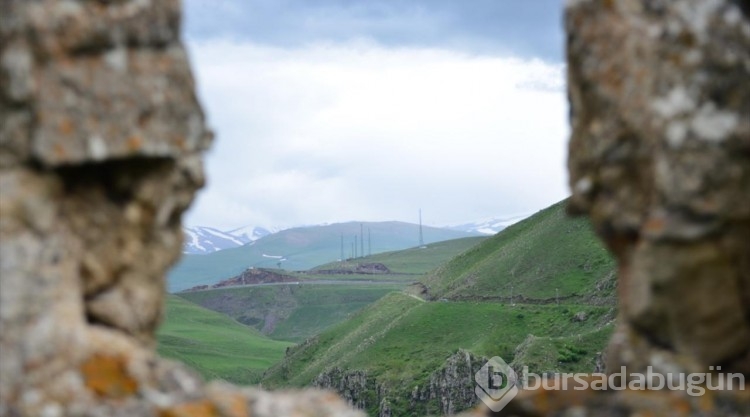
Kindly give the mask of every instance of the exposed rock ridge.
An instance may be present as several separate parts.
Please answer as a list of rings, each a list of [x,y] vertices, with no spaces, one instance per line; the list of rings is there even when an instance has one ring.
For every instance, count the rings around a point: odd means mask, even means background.
[[[409,412],[413,415],[452,415],[473,407],[478,401],[475,392],[474,374],[487,362],[487,358],[478,357],[462,348],[455,353],[449,356],[440,368],[431,373],[424,385],[414,387],[412,391],[403,398],[394,397],[393,393],[373,376],[362,370],[345,370],[334,368],[321,373],[312,381],[315,387],[333,390],[346,399],[349,404],[361,410],[376,410],[379,417],[386,417],[392,414],[392,404],[400,404],[397,413]]]

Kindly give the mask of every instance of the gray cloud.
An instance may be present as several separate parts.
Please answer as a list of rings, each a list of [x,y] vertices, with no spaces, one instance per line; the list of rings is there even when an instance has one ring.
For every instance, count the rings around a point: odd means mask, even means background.
[[[187,217],[188,223],[230,228],[244,225],[285,226],[354,220],[416,220],[417,209],[423,208],[427,225],[457,224],[481,218],[531,212],[559,200],[567,194],[564,164],[567,107],[562,86],[563,67],[536,60],[482,56],[445,49],[406,47],[394,48],[363,42],[309,45],[295,48],[272,47],[245,41],[208,40],[189,44],[196,71],[200,95],[218,139],[207,159],[208,185]]]
[[[448,48],[473,53],[511,55],[529,58],[534,57],[554,62],[562,62],[563,33],[561,19],[563,0],[361,0],[185,0],[186,12],[186,34],[190,40],[203,40],[214,38],[226,38],[286,48],[321,42],[341,43],[359,39],[366,39],[387,47],[431,47]]]

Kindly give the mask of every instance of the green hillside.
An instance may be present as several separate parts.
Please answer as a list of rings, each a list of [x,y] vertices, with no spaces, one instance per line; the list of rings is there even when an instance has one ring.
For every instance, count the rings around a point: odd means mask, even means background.
[[[275,339],[295,342],[299,342],[320,332],[330,326],[345,320],[353,313],[376,301],[388,293],[401,290],[405,284],[316,284],[239,287],[196,292],[179,293],[179,297],[212,310],[222,313]]]
[[[612,308],[599,306],[544,305],[512,305],[488,302],[425,302],[403,293],[392,293],[366,308],[350,319],[291,349],[282,362],[274,366],[264,375],[263,385],[273,388],[310,385],[321,372],[338,369],[363,371],[390,394],[389,399],[400,415],[422,415],[435,412],[435,404],[428,403],[412,408],[408,404],[413,387],[424,387],[432,374],[440,368],[448,357],[459,349],[464,349],[479,357],[500,356],[510,363],[518,356],[517,366],[528,365],[533,372],[558,371],[592,371],[596,354],[601,351],[612,330]],[[573,316],[582,310],[587,316],[586,321],[574,321]],[[376,394],[364,392],[357,395],[372,396]],[[539,335],[532,337],[534,344],[527,342],[530,335]],[[368,409],[371,415],[376,413],[376,409]],[[525,346],[521,353],[516,349],[521,346]]]
[[[179,360],[189,365],[207,378],[220,378],[236,383],[244,384],[257,383],[264,370],[281,359],[290,343],[270,339],[256,331],[235,321],[224,315],[203,308],[175,296],[168,296],[166,300],[166,310],[165,319],[157,334],[158,350],[161,355]]]
[[[356,261],[352,260],[341,262],[333,262],[315,267],[311,271],[339,269],[348,270],[354,270],[357,264],[362,262],[375,263],[380,263],[386,266],[395,274],[411,274],[421,275],[427,273],[483,241],[488,239],[488,236],[477,236],[458,239],[453,239],[425,245],[425,247],[415,247],[403,250],[388,252],[372,255]]]
[[[384,222],[368,223],[350,222],[330,225],[289,229],[265,237],[242,247],[224,250],[206,255],[185,255],[168,275],[168,286],[170,292],[180,291],[201,284],[212,284],[236,275],[249,267],[275,267],[278,260],[268,256],[282,256],[286,259],[281,266],[287,270],[306,270],[322,264],[339,260],[341,256],[341,236],[344,235],[344,249],[345,257],[351,257],[351,246],[355,235],[360,235],[361,225],[365,233],[365,240],[359,240],[357,249],[360,253],[363,242],[366,253],[369,249],[374,254],[418,246],[419,225],[400,222]],[[468,233],[452,230],[425,226],[423,229],[424,241],[430,243],[473,236]]]
[[[351,261],[329,263],[315,268],[304,274],[289,273],[299,279],[300,284],[222,288],[208,291],[177,293],[180,297],[207,308],[227,315],[276,339],[298,342],[315,335],[326,328],[347,319],[349,315],[376,301],[387,293],[401,290],[408,284],[420,279],[421,275],[437,267],[488,237],[471,237],[428,244],[424,247],[382,253]],[[392,273],[381,275],[346,274],[342,271],[354,270],[361,263],[379,263],[389,268]],[[342,273],[324,274],[315,272],[339,270]],[[313,280],[324,281],[327,285],[316,285]],[[340,280],[341,284],[331,285],[330,281]]]
[[[593,371],[597,354],[602,350],[612,331],[614,315],[615,264],[595,237],[586,220],[567,218],[561,202],[479,243],[421,278],[428,301],[406,293],[391,293],[352,317],[289,351],[282,362],[271,368],[264,376],[263,384],[273,387],[309,385],[318,378],[339,378],[332,386],[352,378],[341,379],[344,374],[353,372],[369,382],[353,391],[358,398],[364,398],[368,413],[377,416],[377,392],[388,392],[388,400],[395,415],[419,415],[440,413],[446,398],[439,399],[431,395],[415,400],[415,392],[434,385],[436,376],[456,352],[468,352],[482,362],[482,357],[500,356],[517,368],[527,365],[532,372],[562,371],[569,372]],[[472,400],[473,386],[457,381],[450,401],[461,398]]]
[[[614,294],[615,262],[595,235],[587,219],[566,217],[563,201],[552,206],[508,228],[457,257],[424,277],[421,281],[428,287],[429,293],[434,299],[494,299],[500,301],[509,301],[512,294],[517,299],[524,297],[532,299],[572,299],[589,301],[591,297],[606,298],[613,303]]]

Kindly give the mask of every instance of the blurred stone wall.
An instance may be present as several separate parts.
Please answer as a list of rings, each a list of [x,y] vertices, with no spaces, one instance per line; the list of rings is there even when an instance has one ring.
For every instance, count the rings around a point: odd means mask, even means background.
[[[165,290],[164,273],[180,255],[182,243],[180,217],[204,182],[201,156],[212,140],[196,97],[188,59],[179,38],[180,4],[175,0],[58,0],[0,0],[0,299],[0,416],[213,416],[358,415],[335,396],[319,391],[271,394],[214,383],[207,385],[183,366],[158,358],[154,352],[154,331],[159,323]]]
[[[619,267],[619,316],[617,329],[609,344],[607,370],[618,374],[624,365],[628,374],[646,372],[649,366],[657,375],[707,373],[742,374],[750,384],[750,1],[736,0],[568,0],[566,7],[568,82],[572,132],[568,161],[572,197],[569,209],[575,214],[588,214],[603,241],[616,256]],[[648,392],[633,390],[603,392],[540,390],[523,394],[500,415],[531,416],[622,416],[643,415],[666,416],[750,416],[750,385],[745,390],[713,391],[697,398],[682,391]]]
[[[179,3],[175,0],[0,0],[0,299],[0,416],[359,416],[334,395],[316,390],[270,394],[259,390],[203,381],[184,367],[154,355],[154,331],[159,321],[164,293],[164,273],[181,253],[180,217],[203,182],[201,153],[211,144],[179,34]],[[619,262],[620,320],[607,357],[610,371],[624,364],[631,373],[651,366],[659,372],[706,372],[709,365],[750,376],[750,5],[744,0],[568,0],[566,21],[572,133],[569,161],[573,211],[588,214]],[[699,398],[676,392],[610,392],[537,390],[522,393],[500,414],[522,416],[627,416],[631,415],[750,416],[749,392],[714,392]]]

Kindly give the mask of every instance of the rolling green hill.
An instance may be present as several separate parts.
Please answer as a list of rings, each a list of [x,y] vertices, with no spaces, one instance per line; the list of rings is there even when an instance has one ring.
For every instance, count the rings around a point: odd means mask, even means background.
[[[269,369],[262,381],[270,387],[301,386],[315,384],[346,390],[372,415],[378,415],[383,399],[381,393],[386,392],[388,407],[398,415],[417,415],[446,413],[445,404],[457,404],[458,409],[469,407],[474,399],[472,384],[465,383],[483,362],[483,357],[500,356],[517,368],[527,364],[532,372],[562,371],[569,372],[592,371],[597,357],[612,332],[614,315],[615,263],[596,238],[586,220],[567,218],[563,201],[479,243],[421,278],[424,288],[419,293],[432,302],[406,293],[391,293],[352,317],[300,345],[290,349],[282,362]],[[469,364],[462,372],[456,363]],[[359,380],[355,387],[346,385]]]
[[[366,284],[346,283],[344,284],[314,284],[238,287],[195,292],[178,293],[179,297],[201,306],[224,314],[274,339],[299,342],[318,333],[328,327],[345,320],[353,313],[376,301],[388,293],[401,290],[405,284]]]
[[[395,415],[443,414],[471,407],[476,398],[471,377],[489,356],[500,356],[518,370],[526,364],[532,372],[591,372],[613,329],[616,278],[614,262],[596,238],[586,220],[567,218],[563,201],[489,238],[466,238],[370,256],[356,261],[329,262],[302,273],[292,273],[300,282],[278,285],[227,288],[178,294],[182,298],[225,314],[273,338],[301,343],[288,349],[285,356],[264,373],[261,383],[272,388],[313,385],[337,389],[373,416],[387,408]],[[177,343],[188,362],[208,357],[203,346],[183,339]],[[390,272],[367,275],[355,273],[363,264],[386,266]],[[232,372],[230,365],[214,373]],[[245,374],[257,378],[257,371]]]
[[[377,398],[376,390],[387,391],[392,410],[398,410],[397,415],[422,415],[438,413],[440,399],[432,398],[416,404],[410,398],[415,390],[425,389],[450,356],[462,349],[478,357],[499,356],[516,366],[528,365],[533,372],[560,371],[572,372],[591,371],[597,354],[604,346],[612,331],[612,308],[599,306],[551,305],[512,305],[489,302],[425,302],[403,293],[391,293],[349,319],[289,350],[283,361],[267,371],[262,384],[271,388],[311,385],[320,375],[343,370],[350,375],[365,375],[369,382],[353,395],[359,398]],[[377,404],[370,400],[365,407],[370,415],[378,415]],[[585,322],[572,319],[578,311],[587,314]],[[459,375],[459,379],[474,376],[472,371],[466,375]],[[341,387],[342,380],[334,382],[333,387]]]
[[[249,267],[273,267],[279,261],[272,256],[283,256],[286,260],[281,264],[285,270],[304,270],[326,263],[339,260],[341,252],[341,236],[344,235],[344,245],[345,257],[350,257],[351,247],[355,235],[360,235],[361,224],[366,238],[357,242],[359,253],[363,242],[366,253],[370,249],[373,254],[415,247],[418,243],[419,225],[400,222],[383,222],[367,223],[351,222],[328,225],[289,229],[265,237],[242,247],[224,250],[206,255],[185,255],[181,260],[168,274],[168,287],[170,292],[180,291],[201,284],[212,284],[236,275]],[[446,229],[423,227],[424,242],[430,243],[473,236],[469,233]]]
[[[488,236],[477,236],[458,239],[447,240],[425,245],[425,247],[415,247],[407,249],[382,253],[369,256],[359,260],[349,260],[342,262],[333,262],[311,268],[310,272],[339,269],[348,270],[355,270],[358,263],[380,263],[386,266],[395,274],[404,274],[421,275],[427,273],[472,247],[489,238]]]
[[[180,360],[189,365],[207,378],[219,378],[242,384],[257,383],[264,370],[281,359],[285,350],[291,343],[273,340],[261,334],[256,330],[243,325],[224,315],[203,308],[175,296],[168,296],[166,302],[166,311],[164,323],[159,329],[157,335],[159,353],[164,356]]]
[[[581,299],[595,297],[602,298],[600,302],[614,303],[615,262],[596,237],[587,219],[566,217],[563,201],[511,226],[460,255],[430,273],[421,280],[427,287],[431,298],[466,299],[494,299],[500,301],[509,301],[512,294],[517,300],[523,297],[531,299]]]
[[[303,274],[289,273],[299,279],[300,284],[222,288],[208,291],[182,292],[177,295],[196,304],[227,315],[276,339],[298,342],[315,335],[326,328],[344,320],[351,314],[368,305],[390,292],[402,290],[408,284],[419,279],[422,275],[489,237],[471,237],[428,244],[421,248],[415,248],[378,254],[351,261],[329,263],[315,268]],[[347,274],[340,271],[355,270],[359,263],[369,264],[376,263],[385,265],[392,273],[383,275]],[[328,285],[315,285],[311,280],[329,281]],[[346,280],[337,285],[330,281]],[[319,273],[334,270],[341,273]]]

